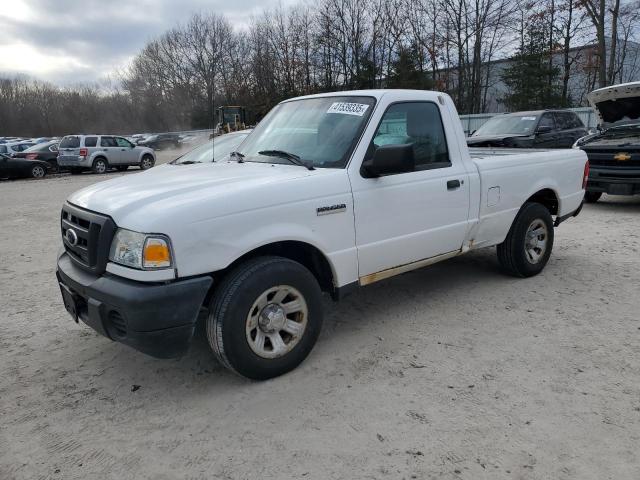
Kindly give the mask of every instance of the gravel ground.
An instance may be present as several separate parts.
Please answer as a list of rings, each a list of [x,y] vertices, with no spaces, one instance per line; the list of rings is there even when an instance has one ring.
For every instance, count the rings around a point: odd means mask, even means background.
[[[54,273],[54,259],[60,244],[58,222],[60,205],[69,193],[106,177],[88,175],[0,182],[0,425],[0,479],[66,478],[159,479],[287,479],[432,478],[455,479],[640,479],[640,198],[606,197],[558,229],[551,262],[539,277],[521,280],[503,276],[498,270],[494,249],[480,251],[366,287],[334,305],[328,301],[324,332],[310,357],[292,373],[264,383],[250,382],[227,372],[217,364],[204,339],[198,337],[187,356],[178,360],[155,360],[101,337],[85,326],[75,324],[64,310]]]

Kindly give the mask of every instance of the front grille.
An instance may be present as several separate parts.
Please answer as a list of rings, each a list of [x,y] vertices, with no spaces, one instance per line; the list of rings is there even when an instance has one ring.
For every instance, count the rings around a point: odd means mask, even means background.
[[[640,152],[625,150],[621,147],[613,149],[609,148],[595,149],[585,149],[589,160],[590,165],[612,167],[628,168],[631,167],[636,168],[640,166]],[[632,157],[628,160],[617,160],[613,157],[621,153],[625,153]]]
[[[88,211],[67,203],[63,207],[61,214],[61,231],[64,247],[74,263],[86,270],[99,275],[104,272],[108,259],[109,249],[116,227],[114,221],[109,217]]]

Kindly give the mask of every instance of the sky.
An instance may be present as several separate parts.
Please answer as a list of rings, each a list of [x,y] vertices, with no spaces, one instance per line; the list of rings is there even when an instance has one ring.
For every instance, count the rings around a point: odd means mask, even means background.
[[[251,16],[266,8],[292,4],[296,0],[0,0],[0,76],[23,74],[62,86],[99,81],[123,69],[148,41],[179,23],[185,23],[192,14],[199,12],[212,12],[223,14],[235,25],[241,28],[247,25]]]

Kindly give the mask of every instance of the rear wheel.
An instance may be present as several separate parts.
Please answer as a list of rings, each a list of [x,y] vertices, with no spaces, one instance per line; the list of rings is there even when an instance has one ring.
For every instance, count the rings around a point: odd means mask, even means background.
[[[31,176],[34,178],[43,178],[46,174],[46,170],[43,166],[39,165],[34,165],[31,169]]]
[[[539,203],[526,203],[516,217],[504,242],[497,246],[498,259],[503,269],[510,275],[521,277],[529,277],[540,273],[548,262],[553,246],[554,234],[552,217],[548,209]]]
[[[584,199],[586,203],[596,203],[601,197],[602,196],[602,192],[598,192],[589,191],[585,192],[585,194]]]
[[[92,170],[95,173],[100,174],[104,174],[107,172],[108,168],[108,164],[105,158],[100,157],[95,159],[93,163]]]
[[[140,169],[142,170],[146,170],[151,168],[154,166],[155,162],[154,158],[150,155],[146,154],[148,155],[143,156],[143,157],[140,164]]]
[[[212,298],[207,321],[207,336],[212,349],[222,364],[236,373],[252,379],[263,380],[281,375],[297,367],[309,354],[319,335],[323,317],[320,286],[311,272],[299,263],[280,257],[259,257],[240,264],[226,276]]]

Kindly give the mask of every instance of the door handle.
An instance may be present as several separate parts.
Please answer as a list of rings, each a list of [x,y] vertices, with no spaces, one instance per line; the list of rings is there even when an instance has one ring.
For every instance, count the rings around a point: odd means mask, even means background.
[[[454,180],[451,180],[447,181],[447,189],[449,190],[453,190],[458,188],[462,185],[461,184],[460,180],[456,180],[458,179]]]

